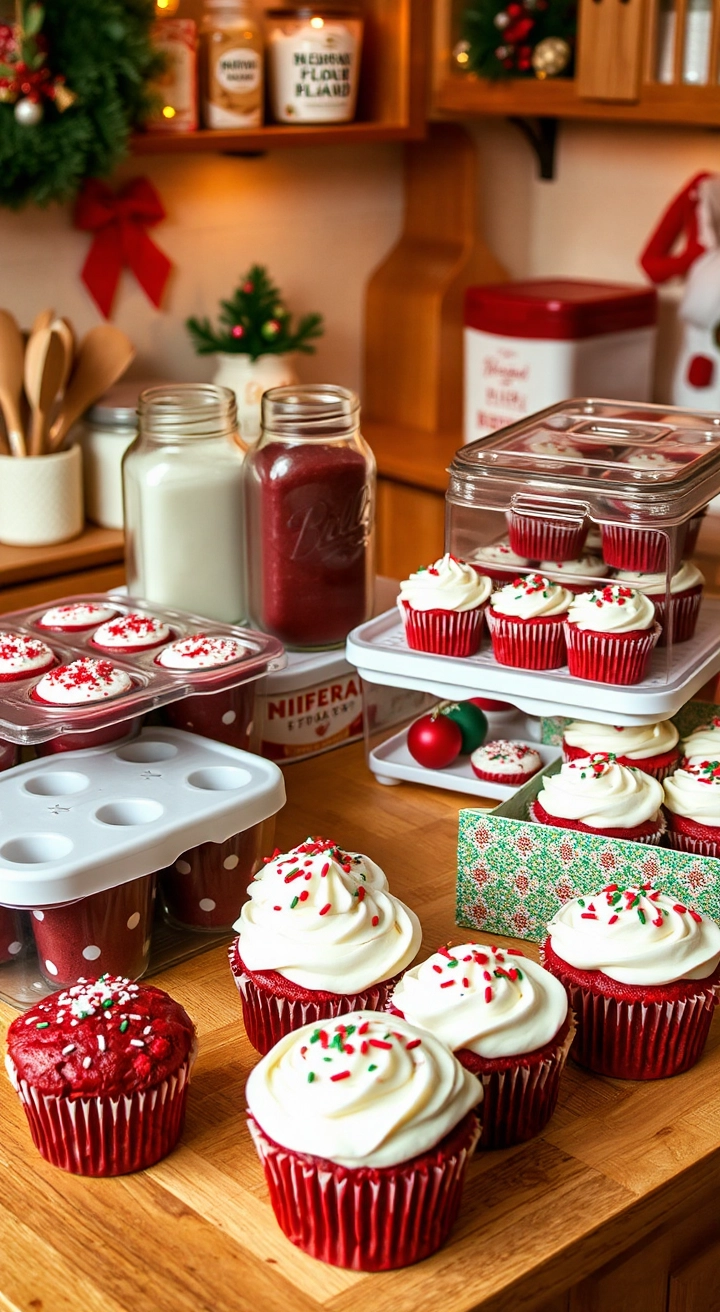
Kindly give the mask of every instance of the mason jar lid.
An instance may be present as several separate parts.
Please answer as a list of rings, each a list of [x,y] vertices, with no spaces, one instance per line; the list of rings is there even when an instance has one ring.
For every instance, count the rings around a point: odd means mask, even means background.
[[[358,18],[362,15],[360,5],[349,0],[347,4],[339,3],[310,5],[306,3],[292,4],[267,9],[264,15],[266,19],[286,19],[291,17],[301,19],[309,19],[313,16],[332,19],[353,18]]]
[[[292,439],[345,437],[358,428],[360,407],[358,396],[349,389],[330,384],[309,384],[274,388],[265,392],[262,398],[262,433]]]
[[[200,439],[225,436],[237,431],[237,411],[235,394],[231,389],[210,384],[168,383],[142,391],[139,399],[138,412],[141,435],[148,435],[157,439],[171,441],[179,438]]]
[[[89,424],[104,427],[136,428],[139,395],[148,388],[166,385],[160,378],[146,380],[125,380],[116,384],[100,397],[85,413],[85,419]]]

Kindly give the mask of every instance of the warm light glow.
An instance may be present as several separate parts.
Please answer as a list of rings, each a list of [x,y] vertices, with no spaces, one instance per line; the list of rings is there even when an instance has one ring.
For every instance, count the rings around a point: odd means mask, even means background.
[[[179,0],[155,0],[155,10],[158,15],[164,17],[175,14],[179,6]]]
[[[310,26],[316,29],[321,29],[324,25],[324,21],[322,17],[317,16],[310,19]]]
[[[465,51],[460,51],[456,56],[456,62],[461,65],[467,64],[469,60],[469,54]]]
[[[162,112],[163,116],[167,119],[173,119],[176,115],[176,110],[171,106],[164,106]]]

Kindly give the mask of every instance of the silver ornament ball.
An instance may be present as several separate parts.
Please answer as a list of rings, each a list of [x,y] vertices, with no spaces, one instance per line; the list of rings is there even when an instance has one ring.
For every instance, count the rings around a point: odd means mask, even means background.
[[[571,56],[571,49],[567,41],[559,37],[546,37],[534,47],[531,58],[533,70],[539,79],[556,76],[568,66]]]
[[[23,98],[16,102],[14,108],[14,116],[16,121],[23,126],[35,126],[39,124],[43,117],[43,107],[40,103],[28,98]]]
[[[494,24],[498,29],[502,30],[507,27],[510,21],[509,15],[506,12],[502,11],[496,14],[493,20]]]

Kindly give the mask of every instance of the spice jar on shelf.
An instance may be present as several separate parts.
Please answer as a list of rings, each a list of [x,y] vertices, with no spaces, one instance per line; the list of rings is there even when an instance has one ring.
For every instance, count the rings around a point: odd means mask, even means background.
[[[259,18],[251,0],[206,0],[201,36],[202,115],[204,126],[213,129],[259,127],[263,118],[263,58],[264,42]]]
[[[175,132],[194,131],[198,126],[197,67],[197,28],[195,20],[162,16],[154,23],[152,33],[153,46],[165,56],[165,69],[153,82],[151,88],[158,103],[145,125],[150,130]]]
[[[209,385],[173,384],[144,391],[139,400],[139,436],[123,457],[126,546],[126,570],[129,592],[161,605],[173,606],[221,621],[236,622],[246,616],[245,549],[242,473],[243,452],[237,437],[235,396],[229,389]]]
[[[355,115],[359,79],[363,24],[357,8],[343,5],[319,6],[297,5],[266,11],[268,73],[271,107],[274,118],[281,123],[333,124],[351,121]]]
[[[375,492],[375,460],[359,431],[359,403],[355,393],[332,385],[308,385],[273,389],[265,393],[262,403],[262,432],[259,442],[247,455],[245,464],[250,612],[256,624],[292,648],[307,649],[342,645],[349,631],[372,614],[374,578],[373,543]]]

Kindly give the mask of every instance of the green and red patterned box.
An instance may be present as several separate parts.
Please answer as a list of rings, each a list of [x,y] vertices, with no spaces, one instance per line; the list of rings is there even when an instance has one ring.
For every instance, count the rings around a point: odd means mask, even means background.
[[[563,903],[574,896],[592,894],[609,881],[624,886],[649,881],[720,923],[720,860],[706,857],[529,822],[527,809],[539,791],[544,773],[554,773],[561,767],[558,761],[519,790],[512,799],[489,811],[470,808],[460,810],[459,823],[456,922],[460,926],[542,942],[548,922]],[[720,705],[690,701],[674,719],[682,738],[714,715],[720,715]],[[566,719],[543,720],[543,741],[560,743]]]

